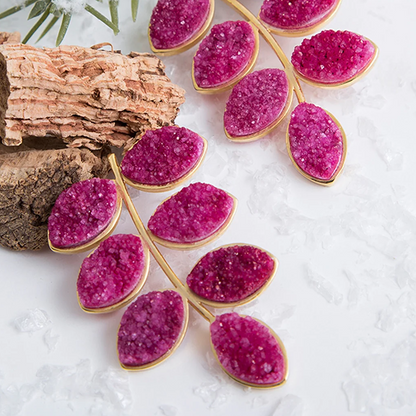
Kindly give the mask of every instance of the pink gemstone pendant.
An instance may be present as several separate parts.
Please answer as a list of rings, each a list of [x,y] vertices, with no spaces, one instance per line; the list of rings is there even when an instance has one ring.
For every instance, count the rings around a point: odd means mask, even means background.
[[[100,244],[98,248],[83,261],[77,281],[77,290],[79,303],[84,312],[99,313],[111,312],[128,304],[140,291],[146,280],[149,268],[149,256],[148,249],[144,247],[140,237],[134,235],[120,234],[111,236]]]
[[[245,75],[251,71],[256,61],[259,49],[259,39],[258,30],[249,23],[242,21],[228,21],[213,26],[210,33],[201,43],[194,57],[192,71],[193,83],[196,90],[202,93],[215,93],[224,91],[229,89],[242,79]]]
[[[278,263],[274,256],[257,247],[248,245],[240,244],[236,245],[224,246],[208,253],[198,261],[187,278],[187,285],[200,299],[205,304],[215,307],[231,307],[241,305],[249,302],[258,296],[266,289],[271,282],[277,269]]]
[[[212,347],[222,367],[232,378],[246,385],[254,387],[276,387],[285,383],[288,375],[288,368],[285,348],[276,334],[264,324],[248,316],[243,317],[235,313],[227,313],[217,317],[210,327]]]
[[[306,103],[301,103],[293,110],[287,132],[287,147],[290,158],[302,175],[314,182],[321,185],[331,185],[336,179],[342,170],[344,164],[347,148],[345,134],[342,128],[335,118],[321,108],[312,104]]]
[[[207,146],[206,140],[190,130],[174,126],[167,126],[156,130],[148,130],[144,135],[125,155],[121,164],[121,169],[123,176],[128,184],[138,189],[149,192],[160,192],[172,189],[184,182],[198,169],[205,155]]]
[[[180,53],[194,46],[207,32],[211,24],[214,13],[215,0],[159,0],[153,10],[149,26],[149,41],[152,51],[157,54],[166,55],[172,55]]]
[[[204,245],[212,241],[224,232],[230,223],[234,215],[237,203],[236,199],[226,192],[211,185],[202,183],[195,183],[186,187],[163,202],[156,210],[148,222],[148,228],[153,240],[164,246],[176,249],[190,249]]]
[[[338,10],[341,0],[265,0],[261,8],[259,15],[259,20],[263,22],[272,32],[281,36],[298,37],[305,36],[316,31],[330,20]]]
[[[347,31],[341,31],[325,30],[309,39],[304,39],[301,44],[294,49],[291,60],[299,78],[308,83],[320,87],[337,87],[350,85],[366,74],[372,67],[376,60],[378,53],[378,48],[369,40],[357,34]]]
[[[285,72],[281,70],[272,68],[253,72],[242,79],[233,89],[226,104],[226,109],[224,115],[224,128],[227,136],[231,141],[241,142],[257,140],[272,131],[286,115],[290,107],[293,95],[292,90]]]

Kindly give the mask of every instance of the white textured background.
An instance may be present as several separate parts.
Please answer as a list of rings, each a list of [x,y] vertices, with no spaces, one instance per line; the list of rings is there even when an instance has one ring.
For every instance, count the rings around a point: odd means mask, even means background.
[[[367,77],[348,89],[332,91],[303,87],[307,99],[336,115],[347,133],[349,148],[344,172],[332,188],[319,187],[301,177],[291,164],[285,148],[286,120],[279,129],[262,140],[247,144],[228,143],[222,129],[222,115],[228,93],[210,97],[194,93],[190,77],[191,60],[196,48],[181,55],[164,59],[168,75],[188,92],[176,123],[192,129],[209,140],[207,160],[191,181],[205,181],[229,191],[239,199],[239,208],[230,229],[216,242],[196,252],[163,252],[182,280],[204,252],[223,244],[246,241],[274,252],[281,264],[273,284],[256,302],[238,310],[243,313],[256,315],[275,329],[287,347],[290,369],[289,381],[282,388],[265,391],[244,388],[229,380],[211,360],[207,324],[192,311],[189,330],[181,347],[162,365],[147,372],[125,373],[117,366],[116,331],[123,311],[103,316],[90,316],[79,310],[74,286],[83,255],[59,256],[46,249],[35,253],[16,253],[0,248],[0,415],[181,415],[335,416],[362,414],[380,416],[410,416],[416,414],[416,144],[414,121],[416,117],[416,65],[414,24],[416,4],[413,0],[345,0],[328,28],[354,31],[373,40],[380,48],[380,58]],[[86,13],[74,18],[64,43],[87,46],[107,40],[124,53],[148,50],[147,25],[155,0],[141,0],[138,23],[131,23],[128,0],[120,0],[121,33],[117,37]],[[15,329],[15,319],[36,308],[46,311],[51,322],[31,335]],[[133,192],[134,201],[145,221],[167,194],[150,195]],[[0,30],[25,32],[33,22],[26,22],[27,11],[0,22]],[[154,263],[144,291],[170,287],[159,268]],[[280,65],[264,41],[256,69]],[[226,6],[218,2],[214,23],[239,17]],[[132,224],[125,211],[116,232],[133,232]],[[301,40],[280,38],[280,44],[288,55]],[[45,37],[41,46],[53,47],[56,31]],[[247,0],[243,2],[257,14],[261,1]],[[0,11],[11,5],[9,1],[1,0]]]

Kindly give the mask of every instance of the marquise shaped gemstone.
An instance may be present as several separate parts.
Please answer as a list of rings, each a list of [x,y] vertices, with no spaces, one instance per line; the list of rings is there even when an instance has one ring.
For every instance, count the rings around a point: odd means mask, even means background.
[[[154,130],[148,130],[145,134],[125,155],[122,162],[121,167],[122,174],[127,178],[138,184],[161,186],[177,181],[191,171],[202,157],[204,149],[204,141],[200,136],[188,129],[175,126],[167,126],[160,129]]]
[[[333,179],[341,167],[341,163],[343,159],[344,146],[342,133],[339,127],[326,111],[319,107],[308,103],[301,103],[293,111],[288,128],[289,150],[295,163],[307,175],[319,181],[329,182]]]
[[[376,49],[372,43],[367,39],[357,34],[347,31],[341,31],[325,30],[314,36],[309,39],[304,39],[301,44],[295,48],[291,58],[293,66],[301,76],[311,81],[326,84],[334,84],[345,83],[352,80],[365,70],[375,58]]]
[[[275,269],[275,260],[270,255],[259,248],[247,245],[236,245],[234,246],[224,247],[208,253],[197,263],[187,278],[187,284],[193,292],[205,299],[216,302],[227,303],[241,301],[259,290],[272,276]]]
[[[140,367],[154,362],[161,359],[169,353],[175,345],[186,328],[184,328],[186,315],[184,302],[181,296],[175,291],[168,290],[161,292],[150,292],[137,298],[128,308],[122,317],[118,333],[118,341],[117,345],[120,363],[126,368],[131,368]]]
[[[252,73],[243,78],[233,89],[231,94],[228,99],[224,116],[224,126],[227,133],[231,138],[235,138],[255,135],[260,133],[275,122],[280,116],[286,105],[289,95],[289,84],[285,72],[278,69],[264,69]]]
[[[80,303],[84,308],[91,309],[96,309],[108,307],[117,304],[127,297],[137,286],[143,277],[143,273],[145,268],[145,256],[142,243],[140,238],[133,235],[121,234],[111,236],[100,244],[98,248],[88,257],[83,261],[78,278],[77,285],[77,290]]]
[[[206,89],[221,87],[230,83],[237,77],[247,68],[254,58],[257,46],[256,44],[257,40],[252,26],[248,23],[243,21],[228,21],[213,26],[210,33],[201,43],[194,57],[193,68],[193,75],[195,83],[199,88]]]
[[[94,178],[89,180],[83,181],[76,183],[59,195],[52,210],[48,223],[49,242],[56,248],[70,248],[80,246],[92,240],[103,232],[107,228],[116,212],[117,206],[117,191],[116,186],[113,181],[105,179]]]
[[[217,188],[211,185],[202,183],[194,183],[184,188],[179,192],[168,199],[158,207],[148,223],[149,230],[157,237],[167,242],[185,244],[189,243],[191,244],[208,238],[219,231],[227,222],[232,213],[234,206],[234,199],[224,191]]]
[[[284,383],[287,375],[287,364],[284,350],[275,337],[267,327],[258,321],[250,317],[243,317],[235,313],[227,313],[217,317],[210,327],[211,341],[219,361],[223,368],[232,376],[243,382],[260,386],[275,386]]]
[[[177,48],[184,44],[191,41],[202,29],[209,15],[210,7],[210,0],[158,0],[151,16],[149,30],[149,37],[154,48],[160,50],[165,50]]]
[[[265,0],[261,8],[260,15],[260,19],[264,22],[275,28],[288,31],[305,29],[318,24],[328,16],[337,6],[340,0]]]

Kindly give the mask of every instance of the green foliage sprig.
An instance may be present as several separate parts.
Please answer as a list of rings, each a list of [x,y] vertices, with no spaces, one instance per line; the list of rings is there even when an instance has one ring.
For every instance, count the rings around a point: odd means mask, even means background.
[[[71,13],[56,6],[54,0],[25,0],[21,5],[15,6],[5,11],[0,13],[0,20],[31,6],[32,6],[28,16],[28,20],[38,18],[36,22],[23,39],[22,43],[27,43],[31,38],[48,19],[50,17],[49,21],[37,40],[37,42],[45,36],[55,25],[61,19],[61,25],[56,40],[56,46],[61,44],[66,34],[72,17]],[[118,11],[119,0],[108,0],[111,19],[109,19],[89,4],[85,4],[84,9],[113,30],[114,34],[118,34],[119,30]],[[136,22],[139,0],[131,0],[132,19]],[[96,0],[101,2],[103,0]]]

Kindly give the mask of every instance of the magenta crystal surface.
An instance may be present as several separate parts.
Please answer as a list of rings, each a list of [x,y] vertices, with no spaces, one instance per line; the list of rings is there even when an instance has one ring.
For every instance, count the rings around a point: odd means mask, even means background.
[[[207,89],[221,86],[231,81],[241,73],[247,66],[251,60],[255,51],[256,43],[253,29],[249,23],[242,21],[228,21],[213,26],[210,33],[201,43],[194,58],[194,78],[197,85],[201,88]]]
[[[108,227],[116,211],[117,205],[117,191],[114,182],[106,179],[93,178],[89,180],[83,181],[76,183],[62,193],[58,197],[50,215],[48,225],[49,239],[53,246],[59,248],[69,248],[78,246],[87,243],[96,237]]]
[[[224,369],[233,376],[241,380],[252,384],[261,385],[274,385],[283,382],[287,373],[284,354],[279,344],[268,328],[259,322],[250,317],[242,317],[235,313],[229,313],[218,316],[210,328],[212,344],[215,350],[219,360]]]
[[[120,363],[127,367],[138,367],[155,361],[163,356],[174,346],[182,332],[185,318],[184,304],[180,295],[174,291],[156,292],[150,292],[137,298],[137,300],[130,305],[122,317],[118,334],[118,350]]]
[[[193,243],[206,239],[219,230],[227,220],[231,213],[233,208],[234,202],[233,198],[224,191],[217,188],[211,185],[202,183],[194,183],[184,188],[179,192],[161,204],[150,219],[148,223],[149,230],[156,236],[167,241],[177,243]]]
[[[153,10],[150,21],[149,34],[152,43],[155,48],[161,50],[176,48],[189,41],[200,31],[208,18],[210,7],[210,0],[159,0]]]
[[[361,36],[351,32],[345,31],[341,31],[325,30],[309,39],[304,39],[301,44],[295,48],[291,59],[293,65],[298,72],[309,80],[327,84],[345,82],[353,78],[367,67],[373,58],[375,51],[373,44],[368,40]]]
[[[77,291],[80,302],[85,308],[92,309],[107,307],[115,304],[121,301],[132,292],[139,283],[143,275],[145,263],[145,256],[140,238],[133,235],[122,234],[111,236],[100,244],[98,248],[88,257],[83,261],[77,283]]]
[[[294,160],[301,170],[314,178],[322,180],[328,180],[332,179],[341,163],[343,152],[343,139],[342,134],[339,128],[332,118],[321,108],[309,103],[300,103],[294,110],[292,114],[288,129],[291,154]]]
[[[272,124],[281,114],[288,99],[289,91],[289,85],[285,72],[278,69],[264,69],[252,73],[243,78],[233,89],[226,105],[226,110],[224,114],[224,126],[228,134],[232,137],[239,137],[252,135],[260,132]]]
[[[135,182],[146,185],[164,185],[178,180],[189,172],[197,163],[202,156],[204,145],[203,139],[195,133],[185,128],[181,128],[176,126],[169,126],[156,130],[148,130],[142,138],[125,155],[121,165],[121,169],[124,176]]]
[[[307,28],[316,24],[321,20],[328,16],[335,8],[340,0],[265,0],[261,8],[260,15],[261,20],[276,28],[287,30],[294,29],[302,29]]]
[[[246,298],[261,288],[271,276],[275,265],[274,261],[267,253],[256,247],[245,245],[237,245],[235,246],[225,247],[208,253],[197,263],[187,278],[187,283],[191,290],[200,296],[208,300],[218,302],[234,302],[242,300]]]

